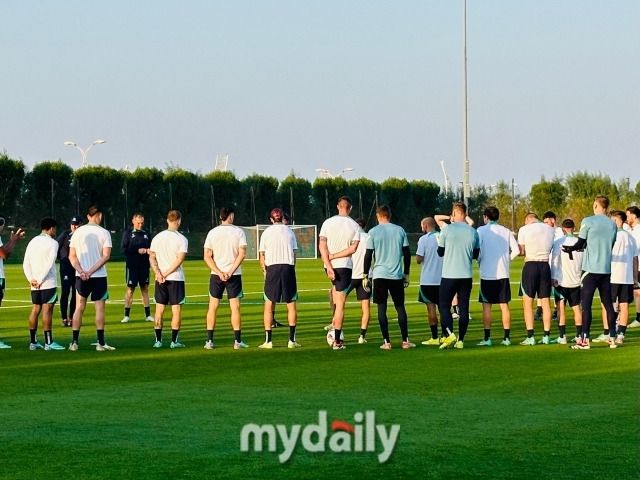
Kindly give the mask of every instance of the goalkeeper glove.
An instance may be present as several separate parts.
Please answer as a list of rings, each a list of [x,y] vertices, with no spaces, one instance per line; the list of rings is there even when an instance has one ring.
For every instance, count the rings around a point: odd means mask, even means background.
[[[371,281],[366,273],[365,272],[362,276],[362,285],[363,289],[366,293],[370,293],[371,291]]]
[[[403,275],[403,284],[405,289],[409,287],[410,283],[409,276],[410,275],[407,274]]]

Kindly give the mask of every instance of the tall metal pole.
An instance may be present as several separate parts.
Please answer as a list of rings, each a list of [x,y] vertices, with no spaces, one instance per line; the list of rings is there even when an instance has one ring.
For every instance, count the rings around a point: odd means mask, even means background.
[[[463,180],[464,202],[465,204],[469,205],[470,190],[469,167],[467,135],[467,126],[468,122],[467,113],[467,51],[466,28],[466,18],[467,2],[464,0],[464,13],[463,44],[464,54],[463,95]]]
[[[512,193],[512,231],[516,232],[515,231],[516,222],[515,217],[516,219],[515,210],[515,182],[513,178],[512,179],[511,185]]]

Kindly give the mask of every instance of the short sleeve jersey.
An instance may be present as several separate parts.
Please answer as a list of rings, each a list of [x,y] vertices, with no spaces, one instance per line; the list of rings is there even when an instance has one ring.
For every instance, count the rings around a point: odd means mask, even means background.
[[[326,238],[327,246],[329,253],[333,254],[348,248],[351,244],[359,239],[360,229],[359,225],[348,215],[336,215],[323,222],[318,236]],[[333,268],[352,268],[353,264],[351,256],[330,260]]]
[[[517,242],[510,230],[505,227],[494,222],[491,222],[478,228],[478,232],[480,251],[478,262],[480,269],[480,278],[486,280],[495,280],[509,278],[509,272],[510,262],[512,258],[519,253],[519,247]]]
[[[640,258],[640,223],[638,223],[632,228],[631,229],[630,233],[631,233],[636,242],[636,246],[638,251],[638,255]]]
[[[424,258],[421,264],[420,285],[439,285],[442,277],[442,258],[437,254],[438,242],[438,232],[432,231],[421,236],[418,241],[416,254]]]
[[[204,248],[212,250],[214,260],[219,269],[224,272],[228,271],[234,264],[239,254],[240,248],[246,247],[247,243],[245,232],[241,229],[233,225],[221,225],[216,227],[209,231],[205,240]],[[242,273],[240,265],[232,275],[239,275]],[[212,275],[215,272],[211,271]]]
[[[617,236],[617,228],[615,222],[607,216],[603,214],[598,214],[586,218],[582,221],[579,233],[579,237],[587,241],[583,263],[583,270],[588,273],[601,274],[611,274],[611,264],[612,248]]]
[[[112,239],[109,231],[94,223],[88,223],[78,228],[71,237],[70,247],[75,249],[78,260],[83,270],[88,270],[102,258],[102,252],[104,248],[112,248]],[[104,265],[90,276],[93,278],[107,277],[106,266]],[[76,276],[80,275],[76,270]]]
[[[186,237],[176,230],[167,229],[161,232],[154,237],[151,242],[150,250],[155,253],[159,271],[165,271],[173,265],[181,253],[188,253],[188,241]],[[166,277],[166,280],[175,281],[185,281],[184,271],[181,264],[177,269]]]
[[[404,269],[402,248],[409,245],[407,235],[403,228],[397,225],[390,223],[382,223],[370,229],[367,241],[367,249],[374,249],[375,262],[372,269],[372,278],[395,279],[402,279]]]
[[[298,249],[296,237],[288,226],[281,224],[273,224],[264,230],[260,238],[259,247],[259,252],[264,252],[265,258],[265,265],[268,266],[278,264],[282,264],[295,265],[295,256],[294,252]]]
[[[555,232],[553,228],[543,222],[535,221],[524,226],[519,229],[517,243],[525,247],[525,258],[533,260],[549,260],[553,245]]]
[[[619,229],[617,232],[616,241],[612,249],[611,272],[611,284],[634,284],[636,281],[633,276],[633,261],[638,252],[635,240],[629,232]]]
[[[477,231],[465,222],[455,222],[453,223],[444,225],[438,238],[438,246],[444,247],[445,251],[443,259],[443,264],[442,277],[454,279],[472,278],[472,268],[473,250],[479,248],[479,237]]]
[[[56,288],[57,286],[57,280],[55,264],[58,248],[58,242],[47,234],[42,233],[30,241],[26,248],[23,263],[23,270],[28,281],[34,279],[38,281],[42,290]],[[30,290],[36,290],[32,285]]]
[[[352,278],[360,278],[364,272],[364,259],[366,251],[366,242],[368,237],[367,233],[361,230],[359,233],[359,243],[356,252],[352,256],[352,260],[353,264],[352,269]]]
[[[551,257],[551,275],[552,279],[556,280],[560,286],[567,288],[574,288],[580,286],[581,282],[582,264],[584,252],[578,251],[572,252],[572,260],[567,253],[562,250],[562,246],[572,246],[579,240],[573,235],[568,235],[556,240],[553,245]]]

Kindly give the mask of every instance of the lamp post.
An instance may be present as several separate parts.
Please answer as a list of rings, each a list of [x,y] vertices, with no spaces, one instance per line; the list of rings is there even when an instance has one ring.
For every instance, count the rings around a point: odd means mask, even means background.
[[[356,170],[352,167],[345,167],[339,174],[335,175],[331,174],[329,170],[327,169],[322,168],[318,168],[314,171],[320,173],[321,178],[328,178],[332,179],[341,177],[343,173],[348,172],[350,172]]]
[[[82,155],[82,166],[83,168],[87,166],[87,155],[89,150],[95,145],[103,144],[106,143],[106,140],[99,140],[101,139],[94,141],[91,145],[84,150],[78,146],[75,142],[69,141],[65,141],[63,145],[76,147],[81,153]]]
[[[513,177],[511,182],[512,204],[512,231],[516,232],[515,231],[515,224],[516,226],[515,219],[515,188],[517,185],[514,181]]]

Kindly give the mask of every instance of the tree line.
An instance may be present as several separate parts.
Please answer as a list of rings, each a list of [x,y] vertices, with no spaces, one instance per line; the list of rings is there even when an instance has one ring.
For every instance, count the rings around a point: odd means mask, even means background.
[[[284,180],[255,173],[239,180],[232,171],[213,171],[207,174],[196,173],[171,165],[162,170],[157,168],[138,168],[134,171],[120,170],[105,166],[90,166],[75,170],[60,161],[45,161],[28,170],[22,161],[10,158],[5,154],[0,154],[0,213],[10,224],[36,229],[42,216],[53,216],[64,227],[75,214],[83,216],[91,205],[99,205],[103,210],[105,227],[116,232],[129,227],[133,212],[144,213],[147,227],[154,232],[164,229],[167,210],[176,209],[183,213],[182,229],[192,232],[205,232],[219,223],[218,212],[222,206],[233,206],[236,212],[236,225],[268,224],[271,208],[280,207],[290,215],[296,224],[320,225],[327,218],[336,213],[335,205],[340,196],[349,195],[354,205],[352,216],[364,218],[369,228],[375,225],[375,208],[381,204],[390,205],[394,221],[410,232],[418,232],[421,218],[438,213],[449,213],[453,202],[462,199],[461,190],[443,192],[435,181],[391,178],[379,183],[363,177],[348,181],[342,178],[318,178],[311,182],[292,171]],[[515,231],[521,225],[527,212],[534,211],[541,216],[547,210],[555,211],[559,219],[571,217],[578,223],[585,216],[590,215],[593,198],[598,194],[608,195],[614,208],[623,209],[638,202],[640,195],[640,182],[632,189],[627,177],[616,183],[603,173],[576,172],[566,178],[540,179],[526,196],[514,189],[512,183],[503,180],[493,186],[477,185],[472,188],[468,206],[469,214],[479,226],[482,222],[482,210],[488,204],[496,205],[502,214],[499,222]]]

